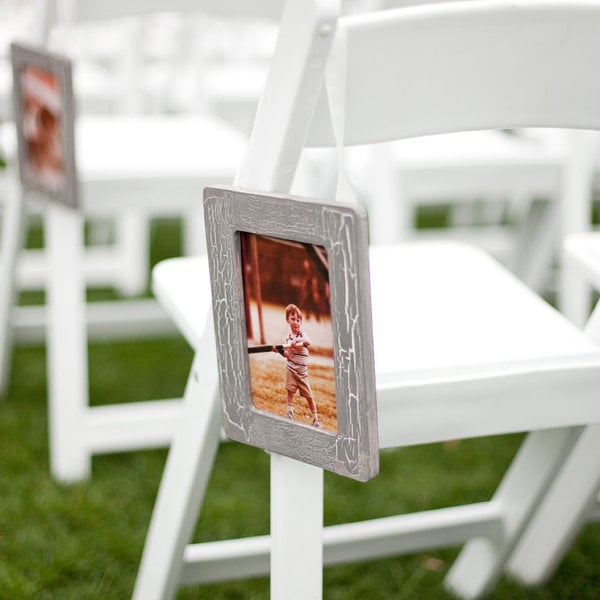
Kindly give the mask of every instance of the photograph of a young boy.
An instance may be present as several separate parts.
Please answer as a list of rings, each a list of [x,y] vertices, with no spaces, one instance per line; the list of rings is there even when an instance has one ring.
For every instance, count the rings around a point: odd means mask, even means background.
[[[324,247],[266,236],[240,232],[240,244],[242,263],[245,319],[247,340],[251,397],[254,408],[301,425],[333,432],[338,431],[332,320],[329,293],[329,276],[327,252]],[[302,304],[306,299],[306,283],[307,279],[313,280],[312,288],[317,290],[320,302]]]
[[[306,398],[312,417],[312,425],[317,428],[321,427],[318,417],[317,407],[310,384],[308,370],[310,354],[310,340],[305,332],[301,330],[302,322],[302,312],[295,304],[289,304],[285,310],[286,320],[290,328],[290,332],[284,342],[283,347],[283,355],[287,360],[285,376],[285,389],[287,393],[287,418],[294,420],[294,396],[298,390],[300,397]],[[277,348],[273,346],[273,351],[278,352]]]

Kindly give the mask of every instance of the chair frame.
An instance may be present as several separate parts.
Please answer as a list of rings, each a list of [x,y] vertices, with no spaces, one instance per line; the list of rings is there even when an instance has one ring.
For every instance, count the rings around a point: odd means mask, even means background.
[[[305,465],[294,465],[290,460],[273,454],[271,464],[271,536],[189,545],[218,440],[216,374],[204,371],[212,361],[211,333],[205,325],[186,392],[183,421],[174,438],[150,526],[134,594],[135,598],[171,598],[178,584],[270,573],[272,598],[321,597],[321,563],[316,560],[296,570],[288,538],[302,528],[303,556],[323,557],[323,565],[379,557],[467,542],[446,578],[446,586],[459,596],[473,599],[491,591],[538,504],[577,441],[581,426],[600,419],[593,383],[599,381],[597,356],[578,370],[577,379],[589,383],[567,407],[564,402],[564,387],[576,378],[568,364],[548,365],[548,369],[510,372],[511,367],[484,368],[469,375],[448,372],[435,381],[406,384],[398,397],[398,385],[378,383],[379,414],[391,414],[394,428],[380,421],[380,447],[426,443],[457,437],[475,437],[515,431],[531,431],[490,502],[322,528],[322,473]],[[482,65],[472,47],[492,41],[504,50],[496,24],[505,20],[528,31],[533,53],[546,53],[545,39],[529,35],[541,15],[549,31],[564,31],[564,9],[585,17],[590,3],[578,2],[574,8],[559,0],[544,2],[469,2],[403,9],[403,37],[386,29],[386,17],[374,14],[369,27],[380,28],[376,37],[384,55],[392,43],[407,72],[411,72],[410,38],[413,33],[430,49],[441,31],[454,30],[456,42],[470,45],[472,62],[450,66],[434,51],[423,69],[439,60],[438,71],[460,77],[462,94],[447,95],[440,76],[440,90],[406,89],[400,80],[391,80],[385,94],[370,94],[367,102],[360,89],[378,89],[371,64],[361,60],[367,39],[353,16],[336,22],[337,2],[313,1],[308,12],[305,2],[291,0],[284,11],[279,41],[267,86],[260,103],[246,158],[235,184],[265,191],[288,192],[303,145],[331,146],[374,142],[452,130],[525,126],[600,127],[600,86],[594,83],[594,66],[590,65],[588,89],[571,99],[576,108],[564,119],[552,102],[519,104],[521,90],[516,85],[503,95],[498,87],[505,73],[500,50],[493,64]],[[344,84],[348,103],[328,105],[324,94],[318,98],[335,28],[342,23],[353,36],[349,61],[355,61]],[[543,73],[528,54],[520,55],[519,82],[526,86],[534,73],[542,81],[552,81],[552,59]],[[470,29],[477,39],[466,39],[462,32],[465,17],[491,26]],[[562,49],[564,61],[579,55],[588,37]],[[448,398],[461,399],[461,421],[454,420],[447,406]],[[454,118],[449,122],[437,103],[422,103],[422,97],[442,98]],[[404,116],[396,131],[386,120],[389,106]],[[439,15],[427,29],[429,44],[423,35],[421,17],[432,11]],[[521,106],[520,114],[507,121],[503,106]],[[310,489],[314,503],[307,512],[300,489]],[[472,101],[474,86],[487,91],[486,102]],[[154,294],[168,302],[168,290],[159,287],[155,276]],[[344,112],[348,117],[345,132],[335,125],[336,119]],[[420,412],[406,411],[411,402],[419,402]],[[522,397],[507,396],[507,390],[521,389]],[[530,401],[527,412],[522,410],[523,396]],[[544,382],[544,396],[535,393]],[[403,53],[401,45],[406,38],[408,45]],[[194,490],[181,499],[186,488]]]

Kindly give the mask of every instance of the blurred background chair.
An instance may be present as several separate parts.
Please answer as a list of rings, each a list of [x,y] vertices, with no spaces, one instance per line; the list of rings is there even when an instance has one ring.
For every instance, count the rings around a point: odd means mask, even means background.
[[[212,70],[224,69],[232,52],[230,39],[217,50],[213,27],[225,33],[227,23],[240,30],[263,26],[263,45],[269,46],[269,24],[272,38],[275,33],[275,22],[264,15],[276,18],[280,10],[278,1],[264,2],[252,13],[231,3],[214,6],[186,7],[186,3],[137,7],[126,2],[117,9],[111,6],[100,9],[92,2],[63,3],[56,0],[44,0],[38,9],[43,27],[37,41],[49,49],[64,53],[74,61],[74,85],[80,117],[78,127],[83,138],[94,137],[93,152],[85,147],[91,145],[85,141],[79,151],[81,186],[91,188],[83,197],[88,197],[114,173],[114,179],[121,178],[120,186],[132,185],[132,174],[142,181],[145,173],[153,173],[154,178],[172,168],[161,159],[161,145],[176,146],[177,132],[161,141],[174,123],[198,128],[200,121],[224,128],[224,121],[216,118],[197,93],[189,102],[184,115],[161,97],[166,93],[157,82],[168,88],[174,71],[184,63],[194,76],[197,88],[206,70],[195,49],[186,47],[185,39],[214,38],[206,46],[205,53],[221,51],[220,64],[213,65]],[[117,256],[111,262],[111,252],[92,260],[87,279],[96,285],[108,284],[129,295],[143,293],[146,289],[148,273],[147,216],[153,214],[145,198],[143,208],[138,201],[131,201],[126,209],[120,203],[120,215],[115,224],[116,230],[107,232],[98,222],[108,218],[115,209],[109,208],[92,222],[91,239],[115,238],[112,254]],[[127,159],[123,165],[123,155],[113,158],[107,146],[114,138],[111,128],[119,132],[121,139],[132,139]],[[168,152],[168,157],[179,158],[179,171],[171,176],[176,183],[184,179],[184,166],[192,163],[194,157],[185,155],[186,148]],[[21,281],[26,286],[38,285],[43,275],[43,267],[38,261],[32,271],[24,266]],[[182,215],[182,207],[174,204],[180,195],[175,191],[168,202],[163,202],[159,215]],[[201,227],[195,226],[185,248],[195,251],[202,248],[202,239],[197,239]],[[246,63],[264,67],[266,50],[246,58]],[[231,169],[230,164],[217,164],[224,158],[215,156],[205,171]],[[258,74],[254,79],[254,104],[263,81]],[[139,185],[127,191],[129,196],[139,195]],[[213,93],[210,109],[217,105],[217,94]],[[32,36],[12,38],[28,41]],[[187,28],[187,37],[178,34]],[[234,95],[235,85],[231,85],[230,95]],[[136,142],[135,137],[148,135]],[[189,200],[185,209],[191,212]],[[231,127],[228,135],[236,135]],[[147,197],[149,188],[142,191]]]
[[[560,269],[560,241],[565,234],[586,229],[591,225],[594,175],[597,171],[600,137],[597,133],[548,128],[504,128],[485,131],[453,132],[381,144],[374,148],[358,147],[345,149],[345,161],[358,200],[367,206],[371,214],[371,239],[373,244],[390,243],[412,239],[461,239],[479,246],[497,258],[529,286],[557,305],[577,324],[582,325],[589,314],[589,303],[584,289]],[[354,13],[430,4],[436,0],[375,0],[354,5]]]
[[[572,451],[542,501],[515,550],[508,565],[509,570],[513,576],[529,585],[539,585],[551,578],[583,526],[588,522],[600,521],[600,426],[596,424],[582,430]],[[572,270],[574,276],[591,285],[596,292],[600,289],[600,233],[579,233],[567,236],[564,246],[564,268]],[[600,340],[600,305],[597,304],[585,328],[586,334],[598,344]]]
[[[171,328],[153,299],[120,300],[115,303],[85,303],[86,267],[95,264],[108,281],[118,282],[131,293],[145,289],[148,263],[146,237],[148,219],[169,216],[194,219],[202,215],[201,198],[204,185],[217,181],[230,182],[240,163],[246,140],[245,134],[209,110],[180,113],[142,111],[135,96],[128,96],[111,113],[97,112],[109,101],[88,95],[91,112],[77,115],[75,127],[76,158],[81,210],[76,213],[54,205],[43,206],[45,243],[48,251],[39,270],[47,280],[48,358],[51,470],[58,480],[74,480],[89,477],[92,454],[168,444],[179,409],[178,400],[90,407],[88,400],[87,330],[109,337],[154,334]],[[259,0],[253,3],[221,2],[174,2],[100,4],[93,2],[60,3],[49,0],[45,5],[47,47],[56,51],[69,49],[67,32],[77,25],[103,27],[104,39],[113,39],[115,21],[124,17],[128,52],[119,46],[116,51],[118,66],[130,69],[119,77],[138,91],[152,79],[145,77],[154,65],[152,59],[134,60],[131,53],[140,51],[139,40],[145,38],[144,19],[175,17],[204,25],[197,34],[211,30],[203,15],[217,15],[218,20],[232,19],[241,32],[245,18],[250,29],[257,18],[274,27],[282,6],[279,1]],[[84,236],[84,218],[100,221],[116,219],[115,243],[93,260],[94,247],[87,253]],[[203,239],[196,224],[190,245],[194,252],[202,252]],[[9,162],[14,162],[10,128],[5,126]],[[75,93],[82,83],[75,62]],[[115,270],[133,262],[136,268]],[[103,83],[98,89],[111,89],[111,84]]]
[[[380,440],[382,449],[512,432],[531,431],[490,502],[324,528],[315,508],[307,516],[302,503],[322,496],[322,474],[310,466],[300,470],[292,461],[272,455],[272,536],[188,546],[218,441],[216,375],[198,369],[215,367],[207,316],[194,308],[206,305],[206,286],[190,274],[207,273],[204,261],[192,258],[172,259],[156,266],[153,278],[155,292],[197,353],[189,380],[182,423],[171,448],[138,576],[137,597],[170,597],[178,583],[266,573],[271,552],[273,597],[295,597],[294,581],[307,579],[314,595],[320,594],[320,573],[296,568],[303,561],[280,561],[286,532],[303,531],[301,555],[319,555],[322,538],[324,565],[466,543],[446,578],[447,587],[459,597],[477,598],[492,590],[520,536],[577,439],[580,427],[600,420],[597,391],[600,380],[600,347],[488,255],[467,244],[443,241],[422,241],[371,248],[371,271]],[[525,0],[435,4],[344,18],[338,21],[338,37],[329,66],[330,103],[323,92],[313,112],[329,51],[327,40],[335,27],[336,2],[287,3],[281,33],[244,162],[235,182],[243,187],[265,191],[288,192],[304,145],[343,147],[454,132],[522,127],[600,128],[600,91],[591,57],[597,54],[600,29],[600,8],[587,2],[530,2]],[[297,498],[285,495],[286,473],[295,472]]]

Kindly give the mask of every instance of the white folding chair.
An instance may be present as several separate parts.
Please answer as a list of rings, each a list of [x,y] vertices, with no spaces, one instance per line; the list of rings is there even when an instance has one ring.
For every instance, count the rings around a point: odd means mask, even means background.
[[[147,329],[156,332],[155,321],[171,327],[153,300],[121,301],[117,306],[104,303],[85,305],[83,218],[111,217],[131,210],[157,216],[201,211],[201,194],[204,186],[215,181],[230,182],[240,164],[246,142],[245,136],[223,121],[206,114],[173,115],[95,114],[76,118],[76,155],[82,210],[74,212],[51,203],[45,208],[45,236],[48,253],[47,310],[48,381],[51,471],[56,478],[65,482],[90,476],[92,454],[168,445],[180,411],[180,399],[90,407],[88,400],[87,328],[99,321],[104,336],[140,333]],[[201,9],[238,17],[244,14],[273,16],[282,10],[277,0],[262,0],[241,4],[234,2],[182,2],[133,2],[101,3],[81,1],[70,4],[70,18],[88,21],[124,14],[147,13],[160,10],[197,11]]]
[[[511,574],[525,583],[538,585],[550,579],[584,524],[600,520],[600,427],[597,423],[583,429],[574,447],[527,527],[508,564],[508,569]],[[571,271],[573,276],[592,286],[596,291],[600,290],[600,234],[596,232],[571,234],[566,238],[563,251],[564,257],[564,268]],[[600,304],[597,304],[585,327],[586,334],[600,344]]]
[[[134,23],[122,19],[111,21],[111,27],[105,27],[103,61],[108,63],[107,57],[112,53],[112,62],[119,66],[112,68],[112,77],[107,75],[110,69],[100,68],[91,61],[78,59],[74,84],[79,114],[95,111],[114,113],[132,110],[136,100],[131,98],[134,94],[136,77],[129,71],[128,49],[133,40]],[[114,243],[109,245],[96,243],[93,248],[86,248],[85,261],[86,280],[92,285],[109,286],[126,295],[135,295],[145,292],[148,266],[147,255],[148,225],[130,210],[122,211],[115,224]],[[63,21],[70,21],[70,10],[67,4],[58,0],[34,0],[33,2],[13,7],[16,22],[5,39],[8,71],[10,75],[9,42],[15,41],[64,52],[70,56],[71,40],[76,23],[66,27]],[[17,284],[20,289],[41,289],[45,281],[47,256],[44,250],[28,250],[21,253],[17,271]],[[19,334],[39,338],[43,327],[43,314],[38,310],[21,310],[17,323]],[[2,152],[11,160],[15,145],[13,132],[5,126],[1,136]],[[103,237],[107,237],[105,225],[99,226],[97,221],[88,221],[92,237],[99,238],[96,230],[103,230]],[[8,109],[1,120],[12,120],[12,102],[8,102]],[[40,208],[28,203],[28,212],[40,213]],[[10,99],[12,84],[7,81],[5,93]],[[92,37],[88,31],[87,46],[94,46]]]
[[[140,114],[149,66],[139,47],[143,45],[145,19],[169,14],[191,19],[201,11],[235,19],[249,16],[270,20],[278,18],[281,8],[281,0],[265,0],[242,6],[235,2],[204,2],[199,4],[190,1],[145,3],[131,2],[97,4],[93,1],[63,2],[59,0],[45,0],[46,19],[42,38],[47,48],[68,55],[71,48],[79,50],[82,44],[73,42],[81,28],[104,27],[110,44],[127,36],[127,45],[122,50],[115,73],[94,87],[88,83],[86,60],[75,60],[74,85],[78,106],[101,101],[89,97],[99,88],[112,90],[114,110],[100,114],[80,111],[77,126],[79,173],[88,218],[109,219],[118,207],[115,236],[117,242],[108,248],[94,248],[86,262],[86,278],[93,285],[110,285],[126,295],[135,295],[146,291],[148,267],[148,216],[196,214],[188,191],[199,175],[214,173],[218,180],[231,181],[244,147],[245,137],[205,110],[184,115]],[[43,257],[38,256],[32,265],[23,264],[20,285],[31,287],[43,280]],[[231,152],[227,157],[220,154],[217,147],[201,156],[197,149],[209,136],[227,141]],[[194,240],[186,245],[197,253],[202,247],[202,240]],[[162,201],[166,192],[159,184],[167,178],[169,182],[168,202]],[[105,207],[107,195],[114,199],[114,206]],[[199,140],[194,147],[190,146],[192,138]],[[152,185],[146,185],[148,177],[152,177]],[[100,194],[103,198],[102,203],[95,200]],[[181,139],[182,131],[186,132],[185,140]],[[119,196],[129,199],[125,203]],[[201,77],[200,67],[196,77]]]
[[[200,258],[172,259],[156,266],[153,276],[154,291],[197,353],[184,402],[184,417],[172,444],[148,534],[136,587],[136,598],[170,598],[177,584],[267,573],[270,563],[273,598],[320,597],[320,558],[325,565],[466,543],[446,577],[446,586],[460,597],[475,598],[491,591],[529,519],[576,440],[581,426],[599,421],[600,347],[486,254],[463,243],[434,241],[373,248],[370,255],[380,446],[386,448],[514,432],[530,432],[491,501],[322,529],[322,475],[318,469],[273,454],[271,460],[271,536],[188,546],[219,439],[215,360],[207,308],[207,266]],[[338,19],[336,43],[330,57],[330,41],[336,25],[336,2],[291,0],[285,7],[278,43],[242,169],[235,180],[238,185],[265,191],[288,192],[303,146],[368,144],[454,131],[516,127],[600,128],[600,91],[595,60],[600,42],[600,5],[583,1],[533,0],[443,3]],[[331,105],[321,86],[327,61]],[[299,546],[308,564],[293,555]]]

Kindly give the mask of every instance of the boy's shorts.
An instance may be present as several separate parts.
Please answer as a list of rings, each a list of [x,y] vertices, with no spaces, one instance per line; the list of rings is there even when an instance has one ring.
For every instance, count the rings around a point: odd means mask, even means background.
[[[307,398],[312,398],[313,396],[312,390],[310,386],[308,375],[304,376],[300,376],[287,369],[286,368],[285,386],[285,390],[295,393],[298,389],[301,396]]]

